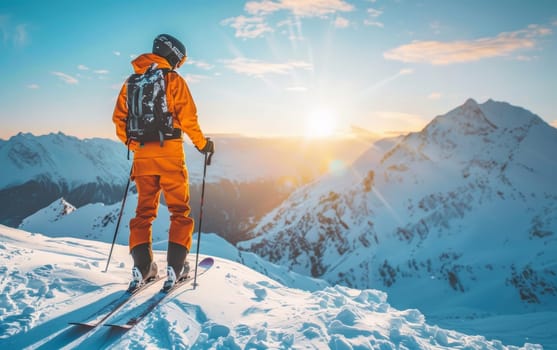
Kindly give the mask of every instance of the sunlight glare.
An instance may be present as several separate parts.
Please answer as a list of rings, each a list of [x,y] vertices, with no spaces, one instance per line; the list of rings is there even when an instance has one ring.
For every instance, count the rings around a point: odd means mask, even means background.
[[[322,108],[313,110],[307,117],[306,122],[305,134],[307,138],[323,138],[332,136],[334,134],[337,124],[337,119],[334,113],[330,109]]]

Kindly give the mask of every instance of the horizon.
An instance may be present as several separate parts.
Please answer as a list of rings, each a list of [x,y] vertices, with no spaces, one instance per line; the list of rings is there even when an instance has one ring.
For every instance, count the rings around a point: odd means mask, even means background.
[[[351,131],[342,133],[335,133],[325,136],[313,137],[306,135],[278,135],[274,134],[260,135],[251,135],[231,132],[227,133],[223,132],[218,133],[205,133],[206,137],[239,138],[265,140],[279,140],[283,141],[288,140],[302,140],[307,143],[316,142],[325,142],[329,140],[334,140],[338,141],[352,139],[366,139],[371,142],[375,142],[380,140],[405,136],[411,133],[421,132],[425,128],[438,117],[450,112],[448,109],[445,113],[437,115],[430,120],[421,128],[417,130],[401,131],[386,131],[380,134],[375,133],[371,131],[355,125],[350,126]],[[34,137],[38,137],[59,134],[69,137],[74,137],[80,140],[94,139],[97,138],[120,142],[114,134],[108,137],[98,136],[81,136],[67,133],[61,130],[53,131],[38,133],[31,131],[20,131],[7,137],[0,136],[0,141],[8,141],[13,137],[21,135],[30,135]],[[480,105],[489,101],[498,103],[509,104],[514,107],[525,109],[521,106],[516,106],[505,101],[496,101],[490,98],[483,102],[478,102],[472,98],[468,98],[465,102],[451,109],[457,108],[465,104],[468,100],[472,100]],[[526,109],[524,110],[538,117],[547,123],[542,117]],[[548,123],[548,125],[557,128],[557,121],[554,123]]]
[[[557,2],[546,0],[528,3],[519,0],[486,2],[475,0],[462,5],[439,0],[417,3],[400,0],[256,1],[213,1],[210,6],[200,0],[168,3],[174,10],[160,18],[153,14],[152,6],[145,1],[92,4],[64,0],[49,4],[37,1],[25,0],[0,4],[0,43],[3,53],[0,57],[0,100],[1,140],[20,133],[46,134],[58,131],[81,138],[116,138],[111,118],[117,94],[126,77],[132,73],[130,61],[142,53],[151,51],[153,37],[166,32],[179,38],[187,47],[188,61],[178,71],[187,81],[197,107],[200,126],[207,135],[232,134],[258,138],[327,138],[351,134],[352,126],[385,136],[419,131],[438,115],[446,113],[468,99],[505,101],[530,111],[557,128],[555,64],[557,57]],[[134,6],[133,15],[127,8]]]

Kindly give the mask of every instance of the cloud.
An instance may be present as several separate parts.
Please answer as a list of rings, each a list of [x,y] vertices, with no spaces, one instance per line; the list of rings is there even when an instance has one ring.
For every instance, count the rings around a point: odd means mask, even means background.
[[[37,84],[30,84],[26,86],[28,87],[26,88],[33,89],[38,89],[41,87]]]
[[[290,18],[277,22],[276,26],[277,28],[284,27],[286,28],[281,33],[287,36],[289,40],[294,41],[303,40],[304,38],[302,32],[302,27],[301,22],[299,18],[291,19],[293,18]]]
[[[272,13],[281,9],[280,3],[272,1],[265,0],[263,1],[250,1],[246,3],[244,8],[247,13],[254,15],[266,15]]]
[[[193,65],[197,67],[198,68],[205,70],[210,70],[214,68],[214,65],[201,61],[190,59],[189,58],[186,62],[186,64]]]
[[[334,22],[334,26],[338,28],[344,28],[348,27],[350,23],[348,19],[339,16],[339,17],[336,18]]]
[[[113,54],[116,56],[121,56],[121,52],[117,51],[113,51]]]
[[[27,44],[29,39],[28,40],[27,25],[25,24],[20,24],[15,27],[15,30],[13,36],[13,41],[15,46],[23,46]]]
[[[0,31],[2,39],[5,44],[11,43],[14,47],[22,47],[28,44],[30,40],[28,32],[28,24],[12,24],[9,15],[0,15]]]
[[[92,73],[102,76],[109,74],[109,70],[103,69],[95,69],[97,70],[92,70]],[[77,67],[79,71],[91,71],[91,68],[85,65],[81,64],[80,63]],[[77,73],[76,76],[81,78],[81,77],[89,79],[91,78],[86,75],[84,76],[80,74],[82,73]]]
[[[383,11],[372,8],[368,8],[367,11],[368,15],[371,17],[377,18],[378,17],[383,13]]]
[[[368,8],[366,12],[367,12],[368,16],[369,17],[364,20],[364,25],[369,26],[373,26],[383,28],[384,24],[377,19],[383,12],[383,11],[372,8]]]
[[[279,0],[275,1],[269,0],[262,0],[258,1],[248,1],[243,8],[247,15],[243,15],[229,18],[221,21],[221,25],[229,26],[235,29],[235,36],[240,38],[251,39],[263,36],[266,32],[273,32],[274,30],[267,22],[267,16],[280,11],[288,12],[295,17],[321,17],[325,18],[329,15],[339,12],[346,12],[351,11],[355,8],[350,4],[343,0]],[[346,21],[341,20],[334,23],[341,26],[346,25]],[[301,35],[293,36],[289,36],[298,39]]]
[[[263,35],[264,33],[273,31],[273,29],[265,22],[263,17],[251,17],[239,16],[226,19],[220,22],[223,25],[228,25],[236,30],[235,33],[235,37],[242,38],[256,38]]]
[[[60,72],[52,72],[52,74],[56,76],[62,80],[64,82],[71,85],[78,84],[79,81],[75,78],[67,74]]]
[[[250,1],[246,3],[245,8],[246,12],[252,15],[266,15],[281,10],[290,11],[294,16],[305,17],[321,17],[338,12],[346,12],[354,10],[354,6],[342,0],[280,0],[276,1],[265,0],[261,1]]]
[[[187,82],[188,83],[198,83],[202,81],[210,78],[210,77],[206,75],[192,74],[186,74],[185,79]]]
[[[539,59],[539,56],[533,56],[519,55],[514,58],[518,61],[528,62],[533,61]]]
[[[255,77],[262,77],[269,74],[275,74],[282,75],[287,74],[296,69],[312,70],[313,66],[307,62],[299,61],[290,61],[283,63],[275,63],[265,62],[257,60],[244,58],[237,58],[230,60],[222,60],[226,67],[236,72],[237,73],[244,74]]]
[[[381,28],[385,27],[384,26],[384,24],[382,22],[370,20],[366,19],[365,21],[364,19],[364,25],[369,26],[373,26]]]
[[[427,63],[435,65],[445,65],[449,64],[476,61],[487,58],[507,56],[516,51],[535,47],[537,38],[543,36],[551,34],[551,29],[546,28],[535,25],[531,25],[526,29],[513,32],[505,32],[493,37],[489,37],[472,40],[465,40],[449,42],[431,41],[415,41],[410,44],[403,45],[388,51],[382,55],[387,59],[396,60],[406,62],[410,62]]]

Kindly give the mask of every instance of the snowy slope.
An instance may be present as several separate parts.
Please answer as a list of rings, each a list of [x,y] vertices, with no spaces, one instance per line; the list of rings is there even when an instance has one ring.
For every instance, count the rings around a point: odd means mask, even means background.
[[[472,319],[485,316],[534,313],[557,310],[557,159],[557,130],[544,122],[537,116],[521,108],[490,100],[480,105],[469,99],[465,104],[435,119],[420,132],[410,134],[381,155],[371,151],[355,162],[350,170],[339,176],[327,176],[295,192],[279,207],[267,215],[252,232],[255,238],[240,244],[243,249],[255,252],[273,262],[290,267],[295,271],[357,288],[379,288],[387,290],[395,306],[418,307],[427,314],[446,319],[465,315]]]
[[[20,227],[24,231],[43,234],[49,237],[72,238],[79,238],[108,243],[112,243],[121,204],[106,205],[99,203],[87,205],[77,210],[64,199],[60,199],[24,220]],[[216,243],[205,245],[205,252],[243,263],[258,271],[264,272],[275,279],[285,283],[290,280],[289,286],[303,287],[307,289],[313,289],[324,285],[324,281],[305,277],[298,280],[298,274],[289,274],[287,269],[272,264],[249,252],[240,252],[228,242],[215,237]],[[167,207],[161,204],[157,218],[153,224],[153,233],[152,240],[154,249],[166,250],[170,218]],[[129,221],[134,216],[137,199],[137,194],[130,194],[121,221],[116,241],[117,245],[128,245],[129,229]]]
[[[200,286],[194,290],[187,288],[157,308],[130,332],[112,331],[102,325],[89,332],[67,323],[85,316],[117,297],[119,291],[125,288],[130,268],[130,260],[124,246],[117,246],[109,273],[102,273],[108,245],[91,241],[65,238],[50,238],[0,226],[0,253],[3,263],[0,272],[0,348],[5,349],[91,349],[171,349],[299,349],[303,348],[336,349],[519,349],[514,346],[506,346],[496,340],[487,340],[482,336],[466,335],[429,324],[417,309],[397,310],[388,304],[386,293],[375,290],[359,290],[337,286],[308,291],[288,287],[233,261],[223,258],[216,258],[216,265],[199,279]],[[203,247],[210,246],[214,253],[220,250],[222,241],[213,236],[202,243]],[[525,344],[521,349],[542,349],[538,345]],[[164,261],[163,252],[156,252],[155,259]],[[156,285],[145,293],[147,297],[157,289]],[[226,255],[230,253],[229,245],[220,251]]]

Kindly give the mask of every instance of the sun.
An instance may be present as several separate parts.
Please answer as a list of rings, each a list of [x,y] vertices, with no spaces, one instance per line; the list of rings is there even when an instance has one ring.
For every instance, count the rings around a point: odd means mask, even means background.
[[[325,108],[317,108],[310,112],[306,118],[305,123],[305,138],[324,138],[332,136],[335,132],[337,125],[337,118],[335,114],[331,109]]]

